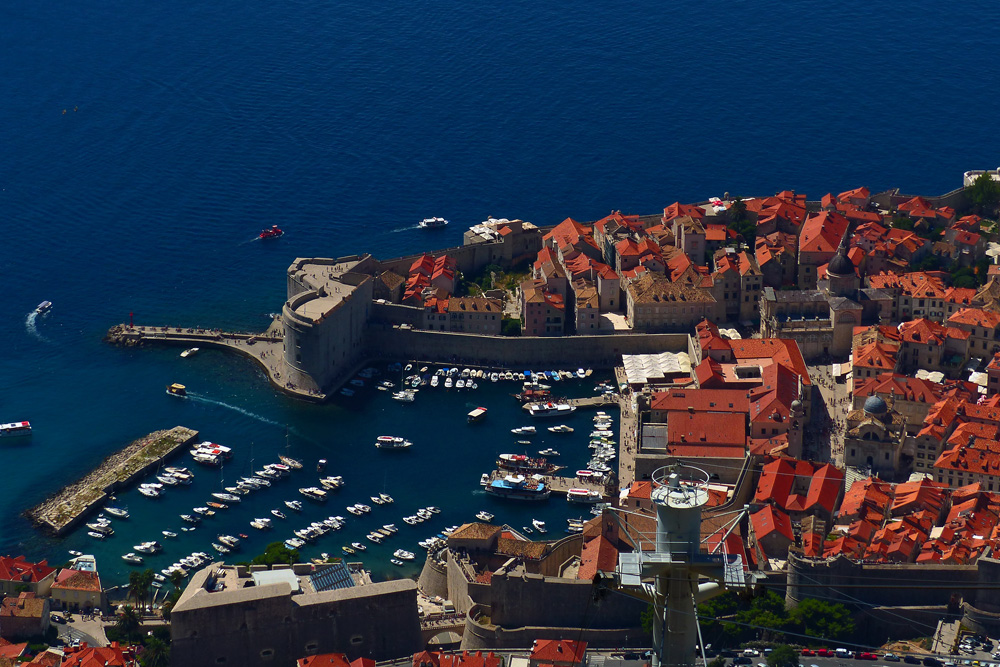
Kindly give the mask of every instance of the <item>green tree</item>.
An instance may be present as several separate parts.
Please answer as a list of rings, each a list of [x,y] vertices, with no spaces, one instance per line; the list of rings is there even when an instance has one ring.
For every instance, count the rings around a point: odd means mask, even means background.
[[[257,565],[266,565],[271,566],[275,564],[293,564],[299,562],[299,553],[297,549],[289,549],[281,542],[273,542],[268,545],[263,553],[254,558],[251,563]]]
[[[798,653],[794,649],[786,644],[781,644],[773,649],[766,659],[768,667],[799,667]]]
[[[521,333],[521,320],[518,318],[503,318],[501,325],[501,334],[504,336],[519,336]]]
[[[707,663],[707,667],[725,667],[726,663],[726,659],[720,656],[717,656],[711,660]]]
[[[989,173],[983,173],[965,190],[968,203],[975,213],[992,217],[1000,204],[1000,182],[994,180]]]
[[[799,603],[791,612],[791,619],[801,630],[802,634],[818,637],[833,641],[849,637],[854,632],[854,620],[848,608],[839,603],[807,598]]]
[[[752,626],[757,626],[760,638],[766,641],[773,641],[782,638],[785,630],[789,629],[790,619],[785,607],[784,599],[772,591],[768,591],[754,599],[748,609],[736,613],[736,620],[740,623]]]
[[[148,568],[140,574],[140,582],[142,593],[142,601],[141,610],[144,611],[146,604],[150,599],[150,593],[155,577],[155,572],[150,568]]]
[[[169,667],[170,663],[170,646],[155,636],[149,638],[139,656],[139,662],[142,667]]]
[[[135,608],[130,605],[125,605],[122,612],[118,617],[115,623],[115,629],[130,643],[134,641],[141,633],[141,623],[140,618]]]
[[[143,597],[143,578],[141,572],[133,570],[129,573],[128,593],[127,597],[133,599],[135,602],[136,606],[141,606]]]
[[[184,573],[178,570],[173,570],[170,575],[170,580],[175,589],[179,589],[183,583],[185,579]]]
[[[892,220],[891,225],[892,228],[910,231],[914,230],[914,225],[913,221],[909,218],[901,216],[897,216]]]

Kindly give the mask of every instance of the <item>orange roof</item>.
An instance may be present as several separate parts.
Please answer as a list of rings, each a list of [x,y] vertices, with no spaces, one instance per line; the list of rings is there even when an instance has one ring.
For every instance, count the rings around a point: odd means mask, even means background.
[[[117,641],[106,647],[90,647],[85,642],[79,647],[69,647],[64,649],[64,658],[61,667],[123,667],[127,665],[133,665],[135,655],[132,647],[121,647]]]
[[[693,410],[697,412],[732,412],[746,414],[749,410],[750,405],[746,391],[735,389],[672,389],[667,391],[658,391],[653,393],[651,401],[651,409],[659,411],[675,411]]]
[[[745,414],[722,412],[718,413],[669,411],[667,415],[667,447],[671,449],[676,445],[729,446],[733,447],[737,446],[741,449],[745,447],[747,434]]]
[[[617,564],[618,556],[618,551],[613,544],[602,535],[589,540],[583,547],[581,554],[581,564],[579,568],[577,578],[585,580],[593,580],[599,571],[609,572],[614,570]]]
[[[567,640],[545,639],[539,639],[534,641],[530,656],[530,660],[534,662],[551,663],[579,663],[583,661],[586,653],[587,642]]]
[[[102,590],[100,580],[97,572],[76,570],[65,568],[59,572],[52,585],[53,589],[76,590],[98,592]]]
[[[651,499],[652,483],[649,481],[634,481],[631,486],[628,493],[628,497],[636,499]]]
[[[731,340],[730,344],[735,359],[745,362],[754,359],[770,359],[800,376],[804,385],[811,385],[808,369],[796,342],[790,339],[767,338],[763,339],[749,339]]]
[[[36,563],[27,562],[24,556],[10,557],[0,555],[0,580],[13,581],[20,583],[36,583],[55,572],[55,568],[48,566],[47,561],[43,560]]]
[[[802,227],[799,244],[800,253],[804,252],[819,253],[834,253],[848,229],[849,223],[845,217],[837,213],[827,211],[823,211],[807,219]]]
[[[857,368],[872,368],[884,370],[894,370],[896,365],[899,346],[886,343],[873,342],[854,348],[852,365]]]
[[[951,324],[955,324],[971,326],[979,326],[989,329],[993,329],[1000,325],[1000,313],[974,308],[962,308],[951,316],[947,321]]]
[[[786,513],[767,504],[764,508],[755,513],[750,516],[750,520],[753,526],[757,539],[759,540],[775,532],[779,533],[789,540],[794,542],[794,535],[791,524],[791,520]]]

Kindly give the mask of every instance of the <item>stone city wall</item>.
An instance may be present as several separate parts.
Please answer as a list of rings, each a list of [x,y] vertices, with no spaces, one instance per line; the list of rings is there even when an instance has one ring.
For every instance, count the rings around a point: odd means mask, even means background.
[[[621,354],[638,354],[687,351],[688,345],[688,334],[633,334],[613,336],[533,337],[509,337],[433,331],[417,331],[394,328],[385,328],[371,325],[365,338],[369,357],[376,359],[414,360],[444,363],[454,362],[480,366],[517,368],[586,367],[610,368],[619,363]]]
[[[955,596],[972,599],[979,579],[977,565],[903,564],[870,564],[854,562],[844,556],[831,559],[805,559],[794,550],[789,552],[786,599],[787,605],[792,606],[814,594],[850,606],[936,606],[949,604]],[[921,586],[921,583],[934,583],[934,586]]]
[[[505,627],[497,626],[490,623],[491,607],[487,605],[476,605],[470,610],[461,644],[461,650],[474,650],[496,648],[530,648],[536,639],[565,639],[569,637],[587,642],[591,648],[649,647],[652,638],[639,628],[597,628],[590,626],[539,626]]]

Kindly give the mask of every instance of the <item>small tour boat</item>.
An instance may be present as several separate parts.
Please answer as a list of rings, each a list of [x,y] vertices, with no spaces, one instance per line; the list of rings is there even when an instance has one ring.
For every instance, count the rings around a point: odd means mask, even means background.
[[[440,228],[447,226],[450,222],[446,219],[441,217],[431,217],[421,220],[418,224],[419,227],[423,229]]]
[[[185,385],[178,383],[174,383],[167,386],[166,393],[170,395],[181,397],[186,397],[187,395],[186,389]]]
[[[182,358],[186,358],[195,354],[201,349],[197,347],[195,347],[184,350],[180,355]]]
[[[549,426],[547,430],[552,433],[562,434],[566,434],[573,433],[574,429],[562,423],[561,425],[550,427]]]
[[[270,228],[266,228],[260,232],[258,238],[262,240],[267,239],[280,238],[284,234],[283,230],[276,225],[272,225]]]
[[[383,435],[377,437],[375,445],[377,448],[395,450],[402,449],[406,449],[412,446],[412,442],[398,436],[393,436]]]
[[[51,301],[45,300],[39,304],[36,308],[34,312],[39,315],[44,313],[51,309],[52,305],[53,305]]]
[[[468,413],[467,418],[468,423],[473,423],[481,421],[485,417],[487,413],[487,409],[484,407],[477,407]]]

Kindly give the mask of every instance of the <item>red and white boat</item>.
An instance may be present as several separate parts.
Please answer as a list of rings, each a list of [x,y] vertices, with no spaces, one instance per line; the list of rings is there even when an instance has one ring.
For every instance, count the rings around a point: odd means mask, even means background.
[[[276,225],[272,225],[272,227],[267,229],[262,230],[259,235],[259,239],[265,239],[278,238],[283,236],[284,232]]]
[[[30,436],[32,430],[29,421],[20,421],[18,422],[0,424],[0,437],[6,437],[10,438],[15,437],[23,437]]]
[[[570,488],[567,492],[567,502],[586,503],[596,503],[601,501],[602,499],[600,492],[581,488]]]

